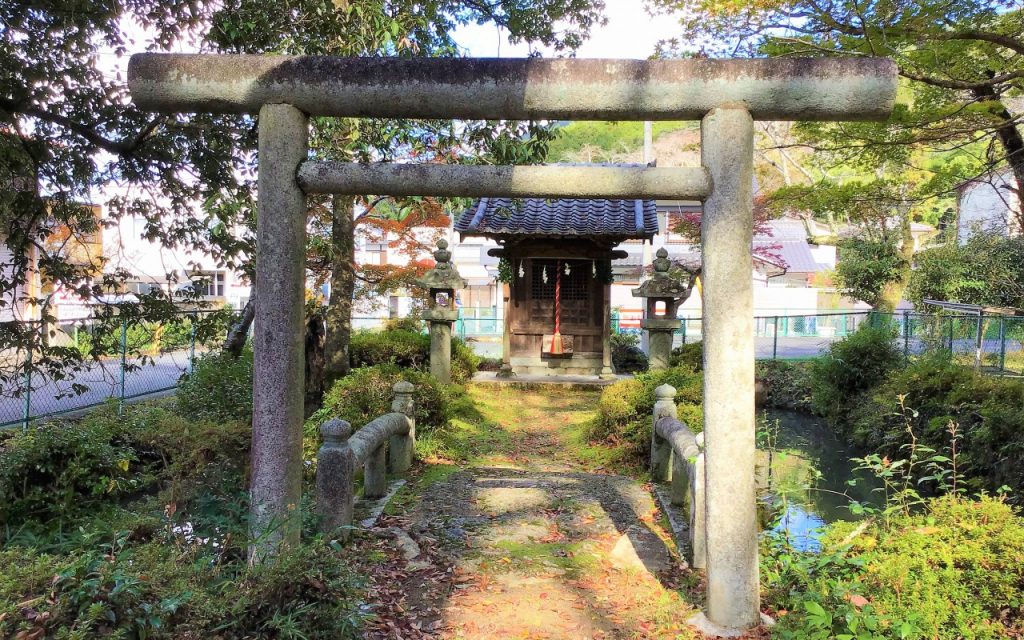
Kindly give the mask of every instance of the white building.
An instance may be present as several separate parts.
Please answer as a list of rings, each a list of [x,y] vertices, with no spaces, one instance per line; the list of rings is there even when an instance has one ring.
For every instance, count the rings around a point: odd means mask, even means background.
[[[957,221],[957,240],[962,244],[974,233],[981,231],[992,231],[1007,235],[1019,235],[1021,231],[1016,213],[1020,211],[1021,202],[1016,183],[1010,171],[1006,170],[1001,172],[988,175],[983,179],[968,181],[958,186]]]

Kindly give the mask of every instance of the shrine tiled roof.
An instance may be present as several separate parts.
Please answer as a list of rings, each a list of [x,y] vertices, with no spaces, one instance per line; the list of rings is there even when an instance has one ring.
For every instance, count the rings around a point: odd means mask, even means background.
[[[620,241],[628,239],[649,239],[659,232],[655,200],[565,199],[521,198],[482,198],[459,216],[453,228],[463,236],[520,237],[595,237]]]

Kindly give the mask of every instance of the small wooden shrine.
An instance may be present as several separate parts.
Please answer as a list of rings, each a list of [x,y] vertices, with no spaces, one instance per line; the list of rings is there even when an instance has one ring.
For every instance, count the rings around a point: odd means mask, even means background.
[[[612,375],[610,346],[612,261],[627,255],[614,247],[626,240],[650,240],[658,231],[654,200],[534,199],[483,198],[459,216],[454,229],[463,236],[480,236],[495,239],[501,246],[488,252],[500,258],[499,277],[504,285],[503,373],[527,375]]]

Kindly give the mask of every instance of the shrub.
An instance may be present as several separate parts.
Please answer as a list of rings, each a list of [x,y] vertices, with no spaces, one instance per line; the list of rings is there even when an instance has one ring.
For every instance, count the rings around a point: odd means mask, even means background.
[[[485,357],[480,359],[477,369],[481,371],[495,372],[500,370],[503,363],[502,358],[495,358]]]
[[[141,460],[150,464],[157,477],[164,483],[166,491],[162,498],[163,502],[175,502],[189,499],[199,492],[212,491],[221,495],[241,489],[246,477],[252,433],[249,421],[235,420],[215,421],[188,419],[164,407],[140,404],[127,407],[124,416],[133,445]]]
[[[101,408],[76,421],[43,423],[24,432],[12,430],[3,433],[0,442],[0,524],[18,521],[23,524],[60,525],[63,520],[87,514],[100,504],[151,489],[156,481],[163,482],[169,492],[163,497],[166,502],[188,499],[203,482],[217,491],[237,490],[243,485],[251,435],[249,424],[238,420],[219,423],[185,418],[163,407],[141,404],[126,406],[122,417],[111,407]]]
[[[391,364],[403,367],[424,370],[429,369],[430,349],[430,339],[428,335],[403,329],[390,329],[382,331],[358,331],[353,334],[350,343],[350,359],[353,369],[383,364]],[[452,381],[457,384],[462,384],[469,380],[477,369],[479,359],[467,345],[460,338],[453,338],[451,350],[452,364]]]
[[[639,348],[640,338],[639,334],[629,333],[613,333],[610,338],[612,363],[616,373],[623,374],[642,372],[648,370],[648,356]]]
[[[830,418],[834,421],[850,407],[860,401],[861,394],[882,382],[888,374],[902,364],[903,358],[901,351],[895,344],[893,330],[889,327],[877,328],[864,324],[855,332],[830,346],[826,354],[814,361],[811,371],[812,404],[815,411]]]
[[[695,371],[701,371],[703,368],[703,343],[701,341],[684,344],[673,349],[670,358],[670,365],[674,367],[685,367]]]
[[[477,370],[480,362],[480,358],[473,351],[469,345],[461,339],[453,337],[451,351],[452,357],[451,370],[452,382],[456,384],[464,384],[472,379],[473,375]]]
[[[1006,484],[1016,491],[1024,490],[1024,381],[987,376],[951,361],[949,355],[940,353],[924,357],[893,373],[860,403],[850,408],[839,423],[846,437],[856,445],[896,458],[909,439],[903,416],[893,410],[902,403],[909,409],[913,428],[922,444],[940,452],[948,451],[951,442],[950,425],[957,427],[960,472],[968,478],[975,489],[995,490]]]
[[[422,369],[429,364],[430,338],[427,334],[399,329],[380,331],[363,330],[352,333],[349,350],[352,368],[358,368],[384,364],[392,364],[404,367]]]
[[[756,362],[756,377],[764,386],[764,406],[806,412],[811,412],[812,407],[811,390],[811,374],[812,364],[808,362],[796,362],[781,360],[768,360]]]
[[[349,421],[355,430],[376,418],[391,411],[394,384],[404,379],[416,386],[414,397],[417,432],[426,434],[433,430],[447,427],[451,418],[450,403],[454,394],[459,393],[453,388],[447,388],[430,375],[413,369],[405,369],[389,364],[384,364],[355,369],[347,376],[337,381],[325,395],[323,408],[309,421],[317,426],[326,419],[336,417]]]
[[[895,518],[887,529],[875,523],[844,545],[853,523],[831,525],[821,554],[798,553],[775,539],[763,555],[762,572],[766,578],[768,602],[790,613],[780,617],[776,631],[781,638],[814,638],[845,637],[939,639],[1014,637],[1024,631],[1024,565],[1018,561],[1024,554],[1024,521],[1000,500],[989,498],[971,501],[951,496],[929,501],[922,513]]]
[[[183,375],[176,394],[176,410],[187,418],[195,420],[224,421],[239,420],[250,421],[252,416],[253,354],[250,346],[246,346],[242,354],[237,359],[226,353],[210,353],[196,359],[192,372]]]
[[[633,378],[619,381],[603,389],[598,403],[597,414],[589,434],[591,439],[599,441],[609,441],[623,444],[636,459],[645,460],[649,453],[653,409],[655,401],[655,389],[663,384],[670,384],[677,389],[676,401],[679,418],[697,432],[702,431],[701,412],[702,375],[686,367],[678,367],[670,369],[640,374]]]
[[[345,550],[320,542],[303,545],[261,566],[247,568],[244,555],[231,555],[187,541],[183,536],[162,532],[154,540],[135,544],[123,533],[112,534],[113,542],[62,556],[42,555],[30,550],[11,548],[0,552],[0,564],[6,568],[0,578],[0,636],[24,638],[60,637],[203,638],[354,638],[360,622],[360,580]]]
[[[391,318],[386,321],[384,327],[384,331],[405,331],[419,333],[423,331],[423,320],[418,316],[408,316],[399,318]]]
[[[60,520],[85,510],[97,500],[114,498],[134,492],[140,488],[141,480],[131,475],[129,470],[138,463],[138,456],[128,440],[125,424],[109,417],[112,412],[108,409],[93,414],[77,423],[47,422],[24,431],[12,430],[0,433],[0,525],[28,519],[46,520],[52,518]]]

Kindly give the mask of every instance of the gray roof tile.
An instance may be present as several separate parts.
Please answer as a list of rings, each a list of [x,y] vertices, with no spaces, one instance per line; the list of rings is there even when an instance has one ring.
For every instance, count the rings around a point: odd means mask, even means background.
[[[454,230],[466,236],[500,236],[509,235],[551,237],[574,236],[601,236],[616,240],[650,238],[658,232],[656,207],[654,200],[562,199],[527,198],[523,199],[483,198],[460,215]]]

